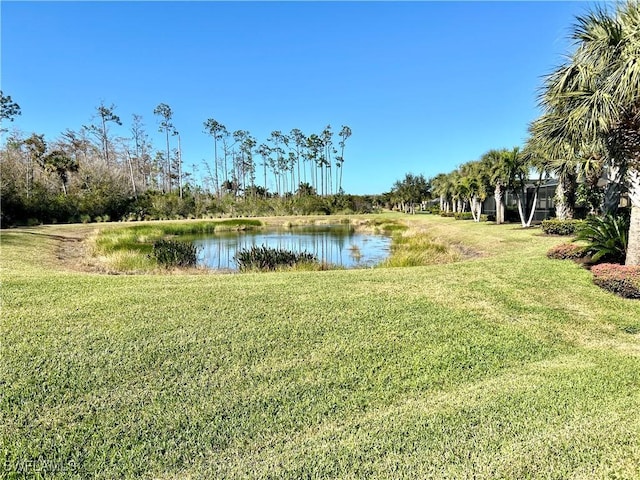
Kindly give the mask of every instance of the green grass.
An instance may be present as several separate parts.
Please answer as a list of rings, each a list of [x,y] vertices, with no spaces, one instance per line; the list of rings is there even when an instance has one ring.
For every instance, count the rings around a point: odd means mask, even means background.
[[[104,275],[73,272],[58,263],[60,236],[77,235],[82,226],[60,226],[1,232],[2,315],[0,333],[0,478],[447,478],[640,478],[640,336],[637,332],[640,302],[619,298],[592,285],[590,273],[571,262],[546,259],[546,250],[565,240],[509,225],[478,224],[425,215],[399,218],[431,234],[431,240],[474,255],[474,259],[424,267],[228,275]]]

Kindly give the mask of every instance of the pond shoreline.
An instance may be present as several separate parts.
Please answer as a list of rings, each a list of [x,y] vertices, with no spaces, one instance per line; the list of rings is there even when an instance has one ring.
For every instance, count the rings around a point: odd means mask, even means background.
[[[428,265],[453,262],[482,255],[468,246],[451,243],[444,244],[431,238],[429,232],[412,224],[409,219],[399,216],[389,216],[384,215],[345,217],[341,216],[321,217],[273,217],[250,219],[201,220],[138,222],[126,222],[115,224],[104,224],[99,227],[83,225],[46,226],[52,233],[34,232],[44,227],[38,227],[27,229],[32,233],[68,238],[74,242],[59,239],[56,256],[61,266],[66,270],[89,273],[114,275],[166,274],[238,274],[235,270],[223,269],[219,270],[201,267],[181,268],[161,268],[148,262],[142,247],[137,250],[116,249],[109,251],[99,247],[100,238],[108,234],[124,235],[137,230],[153,230],[157,238],[166,238],[176,233],[170,233],[175,229],[189,231],[198,225],[211,228],[211,232],[252,230],[261,231],[272,228],[291,229],[303,227],[339,225],[348,226],[357,233],[386,234],[392,236],[391,252],[388,258],[376,267],[394,267]]]

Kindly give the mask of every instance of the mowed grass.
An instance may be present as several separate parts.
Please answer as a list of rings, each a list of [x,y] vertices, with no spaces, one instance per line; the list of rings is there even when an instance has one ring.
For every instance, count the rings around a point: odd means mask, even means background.
[[[226,275],[103,275],[71,272],[55,260],[60,240],[47,234],[74,235],[80,227],[65,226],[1,233],[2,317],[0,329],[0,477],[5,478],[402,478],[640,478],[640,335],[627,333],[640,325],[640,302],[618,298],[593,286],[590,273],[571,262],[547,260],[545,250],[567,239],[541,236],[540,231],[422,216],[401,218],[439,243],[453,244],[474,258],[454,263],[422,267]]]

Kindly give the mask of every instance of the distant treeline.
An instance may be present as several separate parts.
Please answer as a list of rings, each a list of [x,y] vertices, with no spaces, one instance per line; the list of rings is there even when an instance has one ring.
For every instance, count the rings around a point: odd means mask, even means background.
[[[339,141],[335,144],[333,131],[328,124],[321,133],[306,135],[297,128],[286,134],[276,130],[261,144],[246,130],[230,131],[212,117],[203,122],[203,132],[212,139],[212,157],[185,170],[179,131],[173,123],[173,111],[167,104],[159,104],[154,111],[164,138],[161,148],[155,148],[150,141],[141,116],[134,114],[126,137],[111,135],[110,127],[123,125],[113,106],[100,105],[96,109],[93,123],[76,130],[68,129],[53,141],[35,133],[28,135],[2,128],[7,137],[0,149],[1,187],[1,219],[3,227],[24,224],[160,219],[299,214],[361,213],[373,211],[382,200],[371,196],[346,195],[341,187],[346,141],[351,135],[351,129],[344,125],[338,133]],[[5,124],[21,113],[18,104],[0,92],[2,100],[2,120]],[[197,176],[192,173],[199,169],[205,173]]]
[[[105,163],[99,156],[92,156],[90,151],[84,156],[72,161],[54,147],[39,157],[32,154],[33,145],[38,145],[38,136],[22,140],[12,137],[0,151],[1,187],[1,203],[0,216],[2,227],[46,223],[80,223],[128,220],[142,220],[200,218],[237,216],[301,215],[343,213],[366,213],[374,211],[383,201],[382,197],[343,194],[319,195],[310,183],[301,183],[295,192],[281,194],[268,192],[261,186],[249,187],[241,190],[229,189],[213,192],[189,181],[184,182],[179,191],[161,191],[154,185],[138,187],[122,165]]]

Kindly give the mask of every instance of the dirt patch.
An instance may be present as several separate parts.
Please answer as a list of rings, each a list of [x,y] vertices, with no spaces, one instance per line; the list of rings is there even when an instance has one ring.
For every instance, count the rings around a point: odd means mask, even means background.
[[[53,254],[56,262],[59,267],[64,270],[79,272],[90,272],[94,273],[102,271],[97,261],[93,259],[88,250],[87,241],[90,231],[76,231],[69,234],[52,233],[41,231],[31,231],[25,228],[22,232],[32,235],[45,237],[54,240],[55,246],[53,250]]]
[[[61,266],[65,269],[76,271],[89,271],[93,270],[89,266],[89,257],[87,253],[86,244],[85,240],[81,238],[54,236],[57,241],[57,245],[55,251],[56,258]]]
[[[115,271],[106,267],[100,260],[92,255],[90,251],[90,242],[87,237],[82,238],[74,237],[59,237],[55,251],[56,259],[60,268],[67,271],[88,273],[107,274],[120,274],[124,272]]]
[[[487,256],[485,252],[480,251],[466,245],[461,244],[450,244],[450,247],[460,254],[463,260],[466,260],[480,258]]]

